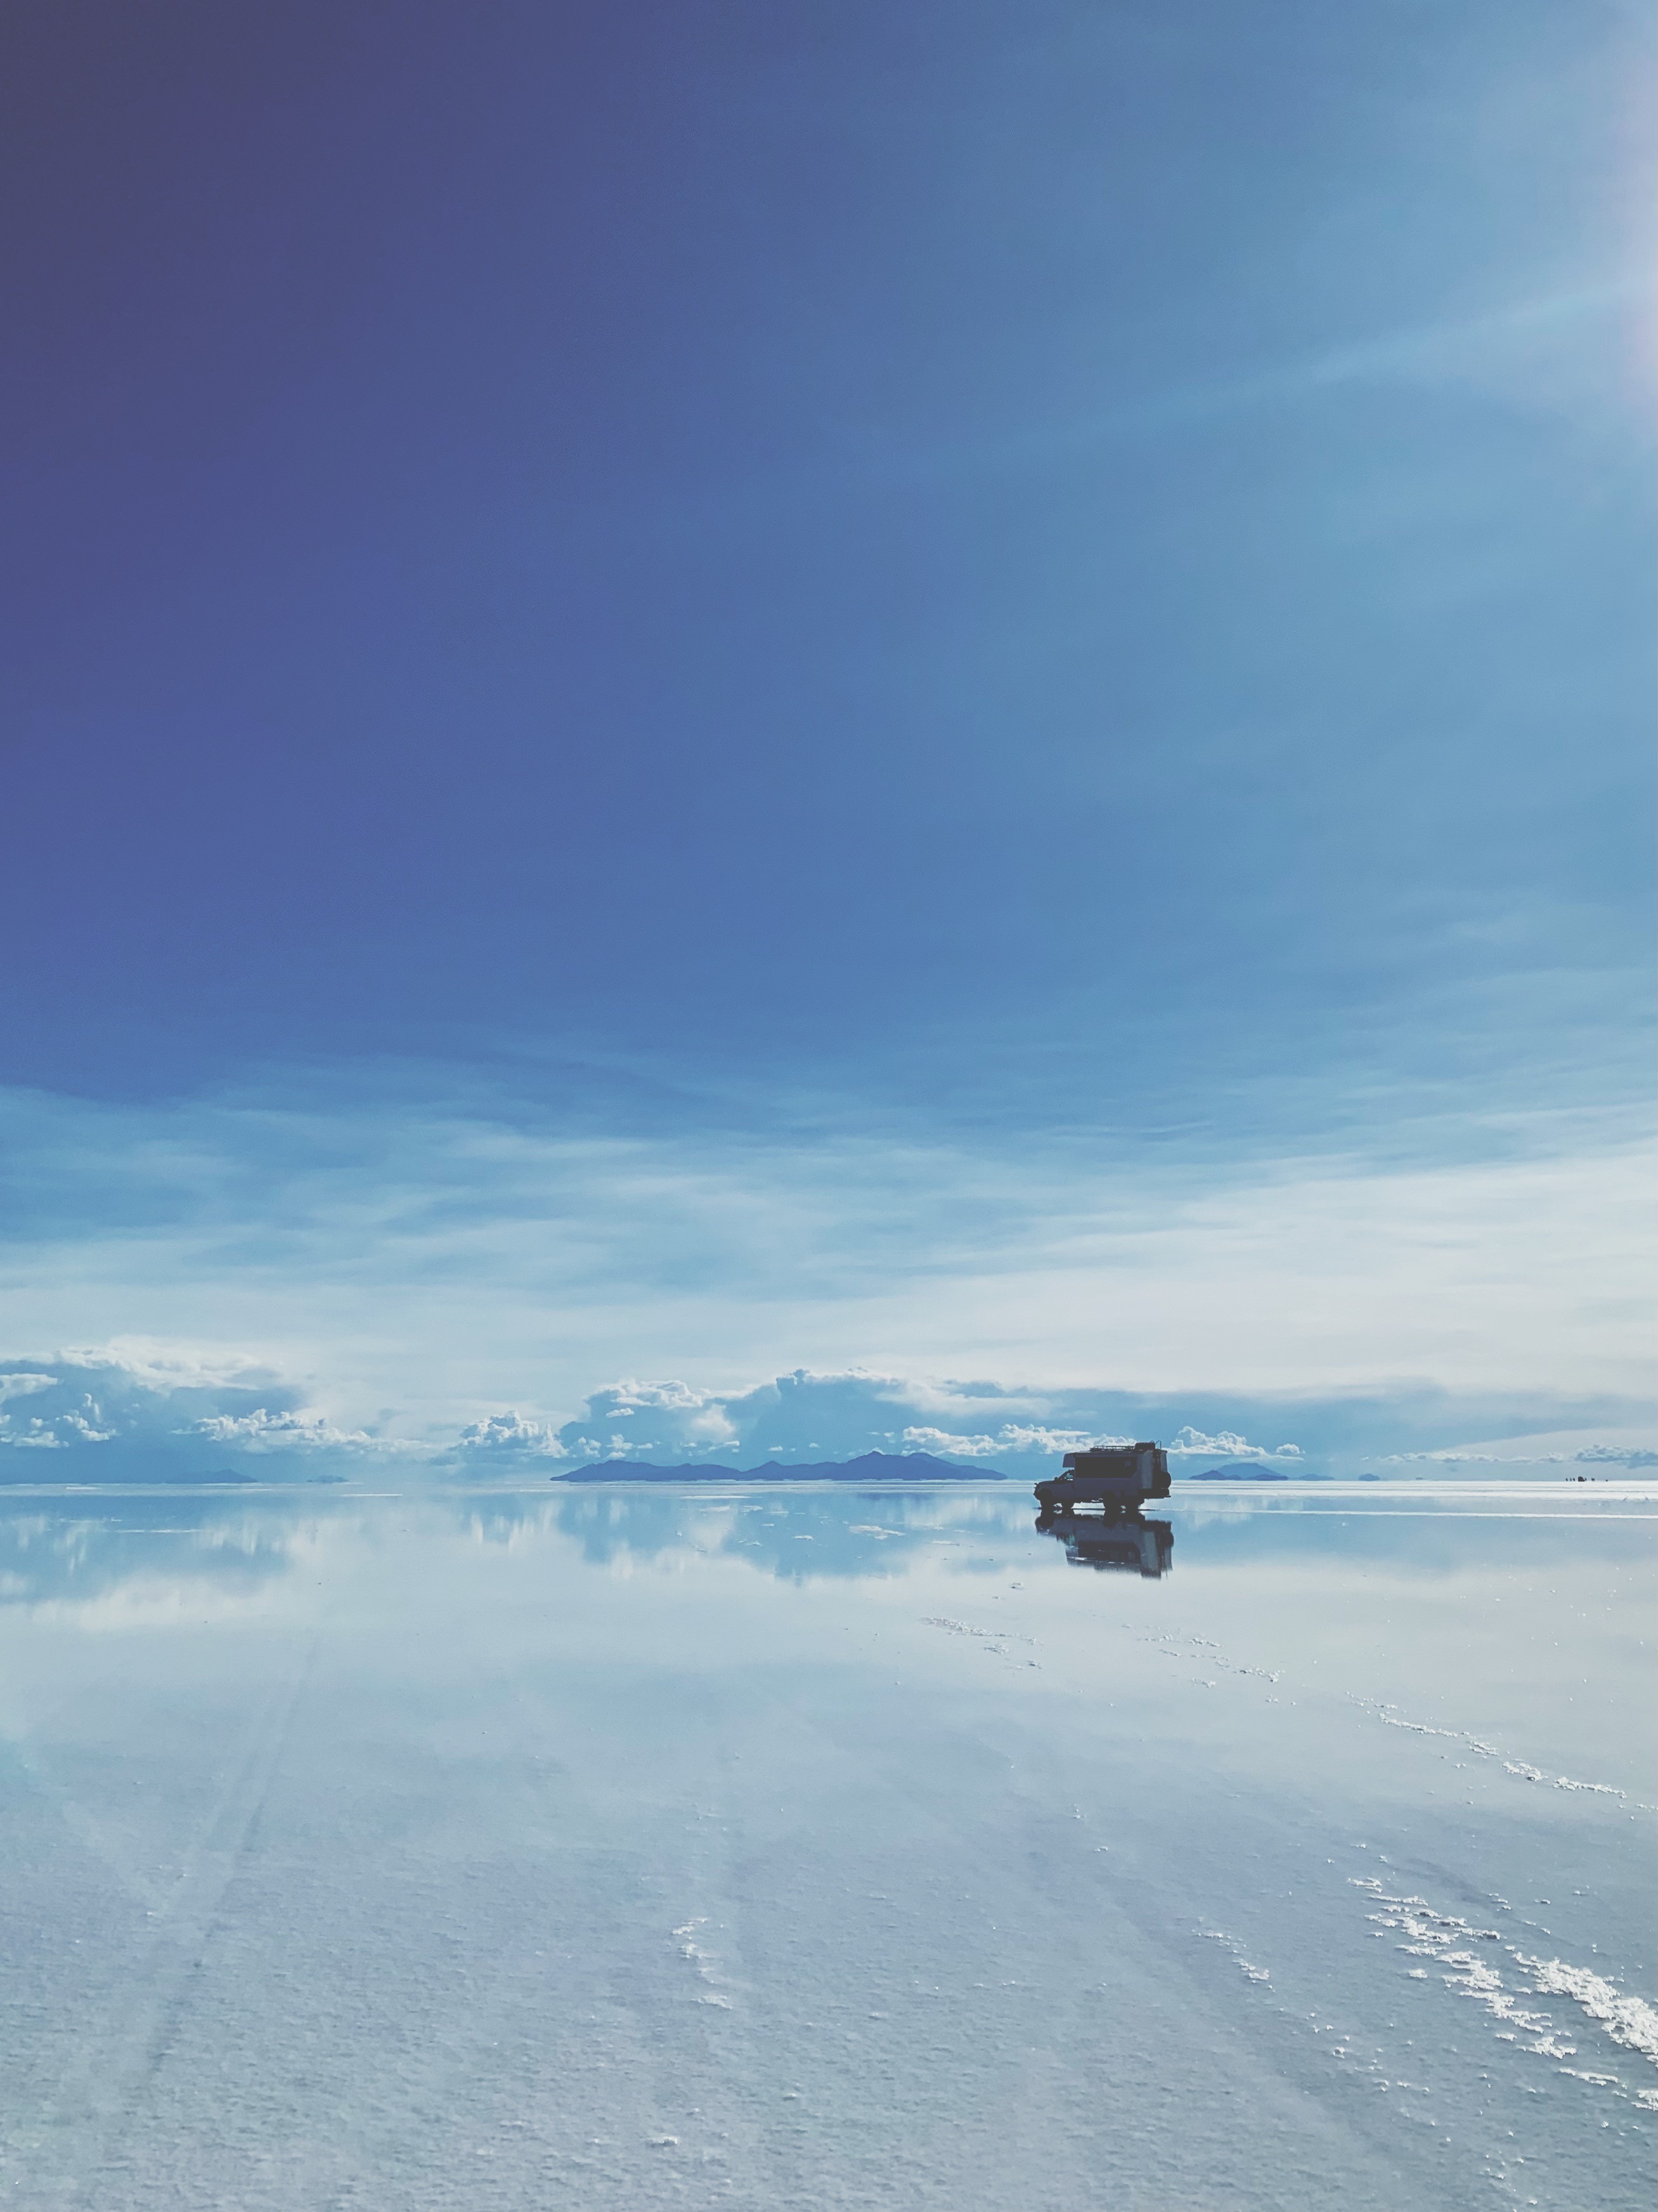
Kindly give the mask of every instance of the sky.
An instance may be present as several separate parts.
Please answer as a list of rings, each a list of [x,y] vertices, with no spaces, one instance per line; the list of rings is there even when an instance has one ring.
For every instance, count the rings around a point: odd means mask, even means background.
[[[1181,1431],[1335,1468],[1534,1434],[1598,1450],[1655,1442],[1651,1364],[1652,25],[1622,3],[931,5],[102,6],[20,7],[2,33],[5,453],[0,1354],[0,1471],[201,1464],[547,1467],[629,1447],[658,1458],[940,1448],[1018,1469],[1077,1435]]]

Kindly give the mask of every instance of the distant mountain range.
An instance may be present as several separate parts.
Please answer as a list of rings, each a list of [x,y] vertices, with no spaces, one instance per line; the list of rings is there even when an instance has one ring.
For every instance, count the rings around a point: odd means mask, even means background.
[[[556,1481],[582,1482],[605,1481],[656,1482],[727,1481],[756,1482],[812,1480],[868,1481],[1008,1479],[1001,1470],[982,1466],[962,1466],[925,1453],[892,1455],[872,1450],[852,1461],[784,1465],[774,1460],[748,1470],[704,1462],[665,1466],[626,1460],[603,1461],[550,1478]]]
[[[1284,1472],[1252,1462],[1236,1462],[1226,1466],[1178,1478],[1182,1480],[1199,1481],[1244,1480],[1250,1481],[1282,1481],[1289,1479]]]

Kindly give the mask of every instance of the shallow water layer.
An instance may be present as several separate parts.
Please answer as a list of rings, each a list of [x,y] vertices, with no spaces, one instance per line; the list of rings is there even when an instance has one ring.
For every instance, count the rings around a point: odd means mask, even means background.
[[[0,1848],[6,1879],[3,2188],[14,2204],[208,2208],[662,2206],[1035,2208],[1628,2206],[1649,2201],[1654,2156],[1654,1508],[1650,1487],[1175,1496],[1129,1557],[1097,1527],[1039,1528],[1024,1492],[977,1483],[937,1491],[594,1489],[370,1498],[332,1492],[6,1494],[0,1501]]]

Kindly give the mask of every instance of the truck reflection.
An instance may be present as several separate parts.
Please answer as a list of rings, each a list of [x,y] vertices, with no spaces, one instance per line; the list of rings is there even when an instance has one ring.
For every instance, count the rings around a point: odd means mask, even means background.
[[[1101,1571],[1116,1571],[1139,1574],[1143,1578],[1157,1578],[1172,1574],[1173,1527],[1168,1521],[1147,1519],[1138,1512],[1107,1512],[1098,1515],[1059,1511],[1045,1507],[1036,1519],[1035,1527],[1064,1544],[1069,1563]]]

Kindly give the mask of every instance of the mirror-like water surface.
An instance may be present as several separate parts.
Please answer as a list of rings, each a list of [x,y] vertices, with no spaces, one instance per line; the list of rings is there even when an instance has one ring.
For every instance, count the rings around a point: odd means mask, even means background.
[[[1626,2207],[1649,2199],[1654,2133],[1654,1499],[1650,1488],[1176,1496],[1139,1530],[1037,1526],[1028,1494],[991,1484],[933,1492],[578,1490],[373,1498],[335,1492],[8,1494],[0,1504],[0,1689],[6,1882],[3,2188],[15,2204],[126,2207]]]

